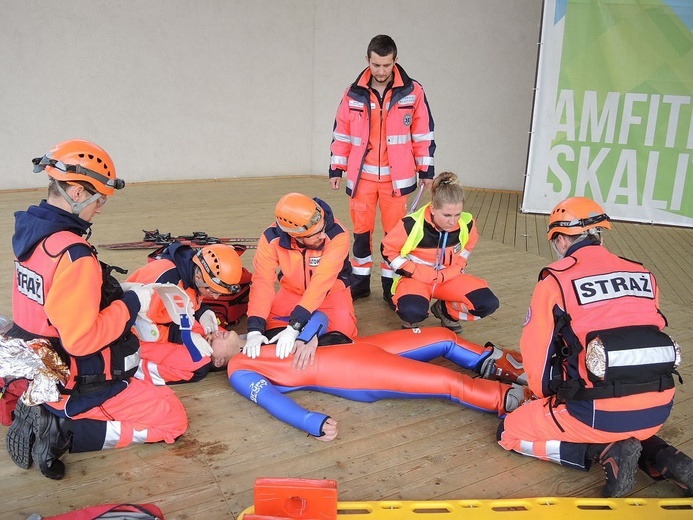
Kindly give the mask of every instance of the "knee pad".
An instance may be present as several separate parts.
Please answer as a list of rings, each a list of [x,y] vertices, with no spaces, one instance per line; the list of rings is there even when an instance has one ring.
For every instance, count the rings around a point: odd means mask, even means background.
[[[481,288],[483,289],[478,289],[471,292],[466,295],[473,306],[473,309],[469,310],[469,313],[480,318],[486,317],[496,311],[499,307],[499,300],[489,288]]]
[[[393,283],[393,278],[383,277],[381,277],[381,283],[383,290],[384,294],[391,294],[391,290]]]
[[[663,450],[672,446],[656,435],[653,436],[645,440],[641,441],[642,449],[641,455],[638,462],[641,469],[652,478],[659,480],[664,478],[658,470],[655,467],[658,454]]]
[[[424,297],[419,295],[406,294],[398,298],[397,305],[397,313],[402,320],[411,323],[420,323],[428,317],[429,301]]]
[[[370,245],[370,232],[354,234],[353,248],[353,252],[354,256],[360,258],[364,258],[370,256],[372,253]]]

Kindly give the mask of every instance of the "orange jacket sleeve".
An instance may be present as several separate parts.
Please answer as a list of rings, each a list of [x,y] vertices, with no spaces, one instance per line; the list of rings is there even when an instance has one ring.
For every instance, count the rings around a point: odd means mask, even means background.
[[[381,243],[381,251],[384,258],[392,267],[395,272],[402,271],[410,275],[413,273],[415,264],[401,255],[401,251],[408,238],[408,233],[402,220],[401,220],[386,234]]]
[[[68,254],[62,256],[54,275],[52,286],[46,297],[45,307],[48,318],[58,331],[65,350],[72,356],[85,356],[99,351],[124,333],[131,316],[126,304],[119,299],[100,311],[102,278],[101,269],[97,259],[93,256],[84,256],[73,261]]]
[[[414,82],[414,92],[417,94],[414,109],[414,117],[411,125],[411,129],[413,148],[413,154],[416,160],[417,170],[420,174],[420,178],[433,179],[434,175],[433,158],[436,146],[434,139],[434,123],[430,108],[423,89],[419,83]]]
[[[334,177],[341,176],[342,172],[346,170],[349,156],[351,152],[352,144],[350,121],[350,113],[348,91],[348,87],[344,92],[334,121],[333,138],[330,147],[331,151],[330,158],[330,171],[329,176]]]
[[[553,351],[552,339],[555,324],[553,310],[555,306],[561,304],[560,290],[555,279],[548,277],[536,284],[531,300],[520,341],[520,349],[522,354],[524,367],[530,389],[539,397],[546,397],[544,390],[544,383],[547,378]]]
[[[254,316],[266,320],[269,315],[271,307],[275,294],[275,283],[277,279],[277,269],[279,266],[279,260],[274,242],[279,242],[276,238],[271,244],[263,232],[258,243],[258,247],[254,256],[253,263],[252,285],[250,289],[249,300],[247,315],[250,317]]]

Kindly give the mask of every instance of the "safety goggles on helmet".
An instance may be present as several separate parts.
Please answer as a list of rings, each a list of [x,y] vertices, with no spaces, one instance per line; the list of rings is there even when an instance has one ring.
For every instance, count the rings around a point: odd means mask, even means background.
[[[326,228],[326,222],[323,222],[323,224],[320,228],[319,230],[307,235],[303,235],[299,237],[302,240],[310,239],[320,235],[325,232]]]
[[[596,201],[586,197],[578,196],[563,200],[556,205],[549,216],[549,224],[547,228],[547,237],[549,241],[553,241],[557,234],[561,234],[573,236],[581,235],[587,233],[594,235],[599,234],[602,229],[611,229],[610,218]]]
[[[314,234],[319,228],[324,221],[324,210],[317,201],[303,194],[293,192],[285,195],[279,200],[275,208],[276,224],[278,228],[294,237],[299,238]]]
[[[612,219],[605,213],[581,219],[573,219],[569,221],[556,221],[550,224],[547,228],[547,234],[552,229],[557,227],[566,228],[580,228],[585,229],[594,227],[598,224],[604,222],[608,222]]]
[[[93,202],[97,202],[97,205],[99,208],[104,206],[107,201],[107,196],[104,195],[98,192],[93,191],[85,188],[85,191],[91,195],[91,196],[85,203],[87,206]]]
[[[35,158],[31,160],[34,165],[33,173],[41,173],[47,167],[53,167],[65,173],[71,173],[79,175],[83,175],[100,183],[111,189],[119,190],[125,188],[125,180],[116,178],[111,179],[92,170],[79,165],[66,164],[61,161],[56,160],[44,155],[42,158]]]
[[[202,268],[207,276],[202,278],[207,278],[213,283],[229,292],[229,294],[235,294],[241,291],[241,286],[238,284],[229,284],[220,279],[213,271],[204,256],[204,249],[199,249],[195,256],[197,262]],[[215,290],[208,285],[206,286],[201,286],[216,292]]]
[[[295,228],[283,228],[280,223],[280,226],[283,230],[293,234],[301,235],[307,232],[312,229],[320,223],[323,217],[321,210],[316,207],[314,214],[310,217],[309,221],[305,224]],[[324,231],[324,224],[320,231],[303,237],[304,238],[308,238]]]

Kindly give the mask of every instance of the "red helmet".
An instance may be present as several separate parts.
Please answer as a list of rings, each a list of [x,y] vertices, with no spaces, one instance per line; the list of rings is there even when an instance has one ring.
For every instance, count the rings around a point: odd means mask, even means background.
[[[199,249],[193,258],[193,262],[200,268],[202,277],[205,283],[214,291],[223,294],[233,294],[239,292],[240,288],[239,283],[241,279],[243,269],[241,260],[238,254],[233,247],[223,244],[212,244]]]
[[[547,231],[548,240],[551,241],[558,232],[567,235],[580,235],[592,228],[599,228],[612,229],[609,222],[610,218],[603,210],[601,206],[594,201],[585,197],[574,197],[563,200],[553,210],[550,216]]]
[[[112,195],[116,189],[122,189],[126,183],[121,179],[117,179],[114,165],[110,156],[99,146],[91,142],[80,139],[71,139],[57,144],[42,158],[33,158],[34,172],[38,173],[44,170],[53,178],[59,181],[70,182],[79,181],[89,183],[97,192],[107,196]]]
[[[296,237],[304,237],[312,235],[320,231],[324,224],[324,211],[320,205],[313,199],[305,195],[297,193],[289,193],[281,198],[277,204],[275,209],[275,213],[277,225],[281,230]]]

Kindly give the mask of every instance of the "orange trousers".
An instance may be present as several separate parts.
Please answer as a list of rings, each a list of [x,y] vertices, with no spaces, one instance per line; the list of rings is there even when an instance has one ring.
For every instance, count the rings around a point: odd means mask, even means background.
[[[447,312],[453,320],[471,321],[478,320],[494,312],[498,307],[498,299],[492,292],[485,280],[468,274],[461,274],[440,284],[432,285],[410,278],[402,277],[398,283],[393,300],[397,307],[398,313],[402,319],[411,323],[418,323],[428,316],[428,305],[433,297],[445,301]],[[423,298],[408,298],[404,301],[398,303],[400,299],[414,294]]]
[[[661,425],[635,431],[623,432],[609,432],[595,429],[571,416],[563,403],[549,408],[549,398],[543,398],[525,404],[507,415],[500,431],[499,444],[507,450],[512,450],[521,454],[581,469],[589,469],[591,462],[584,460],[587,444],[605,444],[633,437],[642,440],[649,438],[660,429]]]
[[[349,287],[343,289],[329,291],[322,304],[316,309],[325,313],[328,318],[328,331],[339,331],[349,337],[357,336],[356,318]],[[288,318],[303,296],[281,287],[274,298],[267,321],[266,330],[277,328],[285,328],[288,324]]]
[[[125,447],[131,444],[161,442],[172,443],[186,431],[188,426],[187,415],[183,405],[171,389],[165,386],[155,386],[150,382],[131,378],[124,390],[99,405],[72,417],[73,423],[73,438],[71,451],[76,452]],[[65,395],[59,403],[48,403],[48,407],[54,409],[57,415],[64,417],[64,409],[69,397]]]
[[[378,182],[360,179],[355,197],[350,200],[350,214],[353,225],[354,240],[353,249],[352,267],[354,274],[361,276],[370,276],[373,263],[372,259],[373,251],[373,234],[375,230],[376,214],[376,208],[380,206],[380,217],[384,234],[388,233],[407,213],[407,196],[393,196],[392,182]],[[391,269],[387,263],[381,261],[381,268],[384,273],[385,277],[392,278]]]

